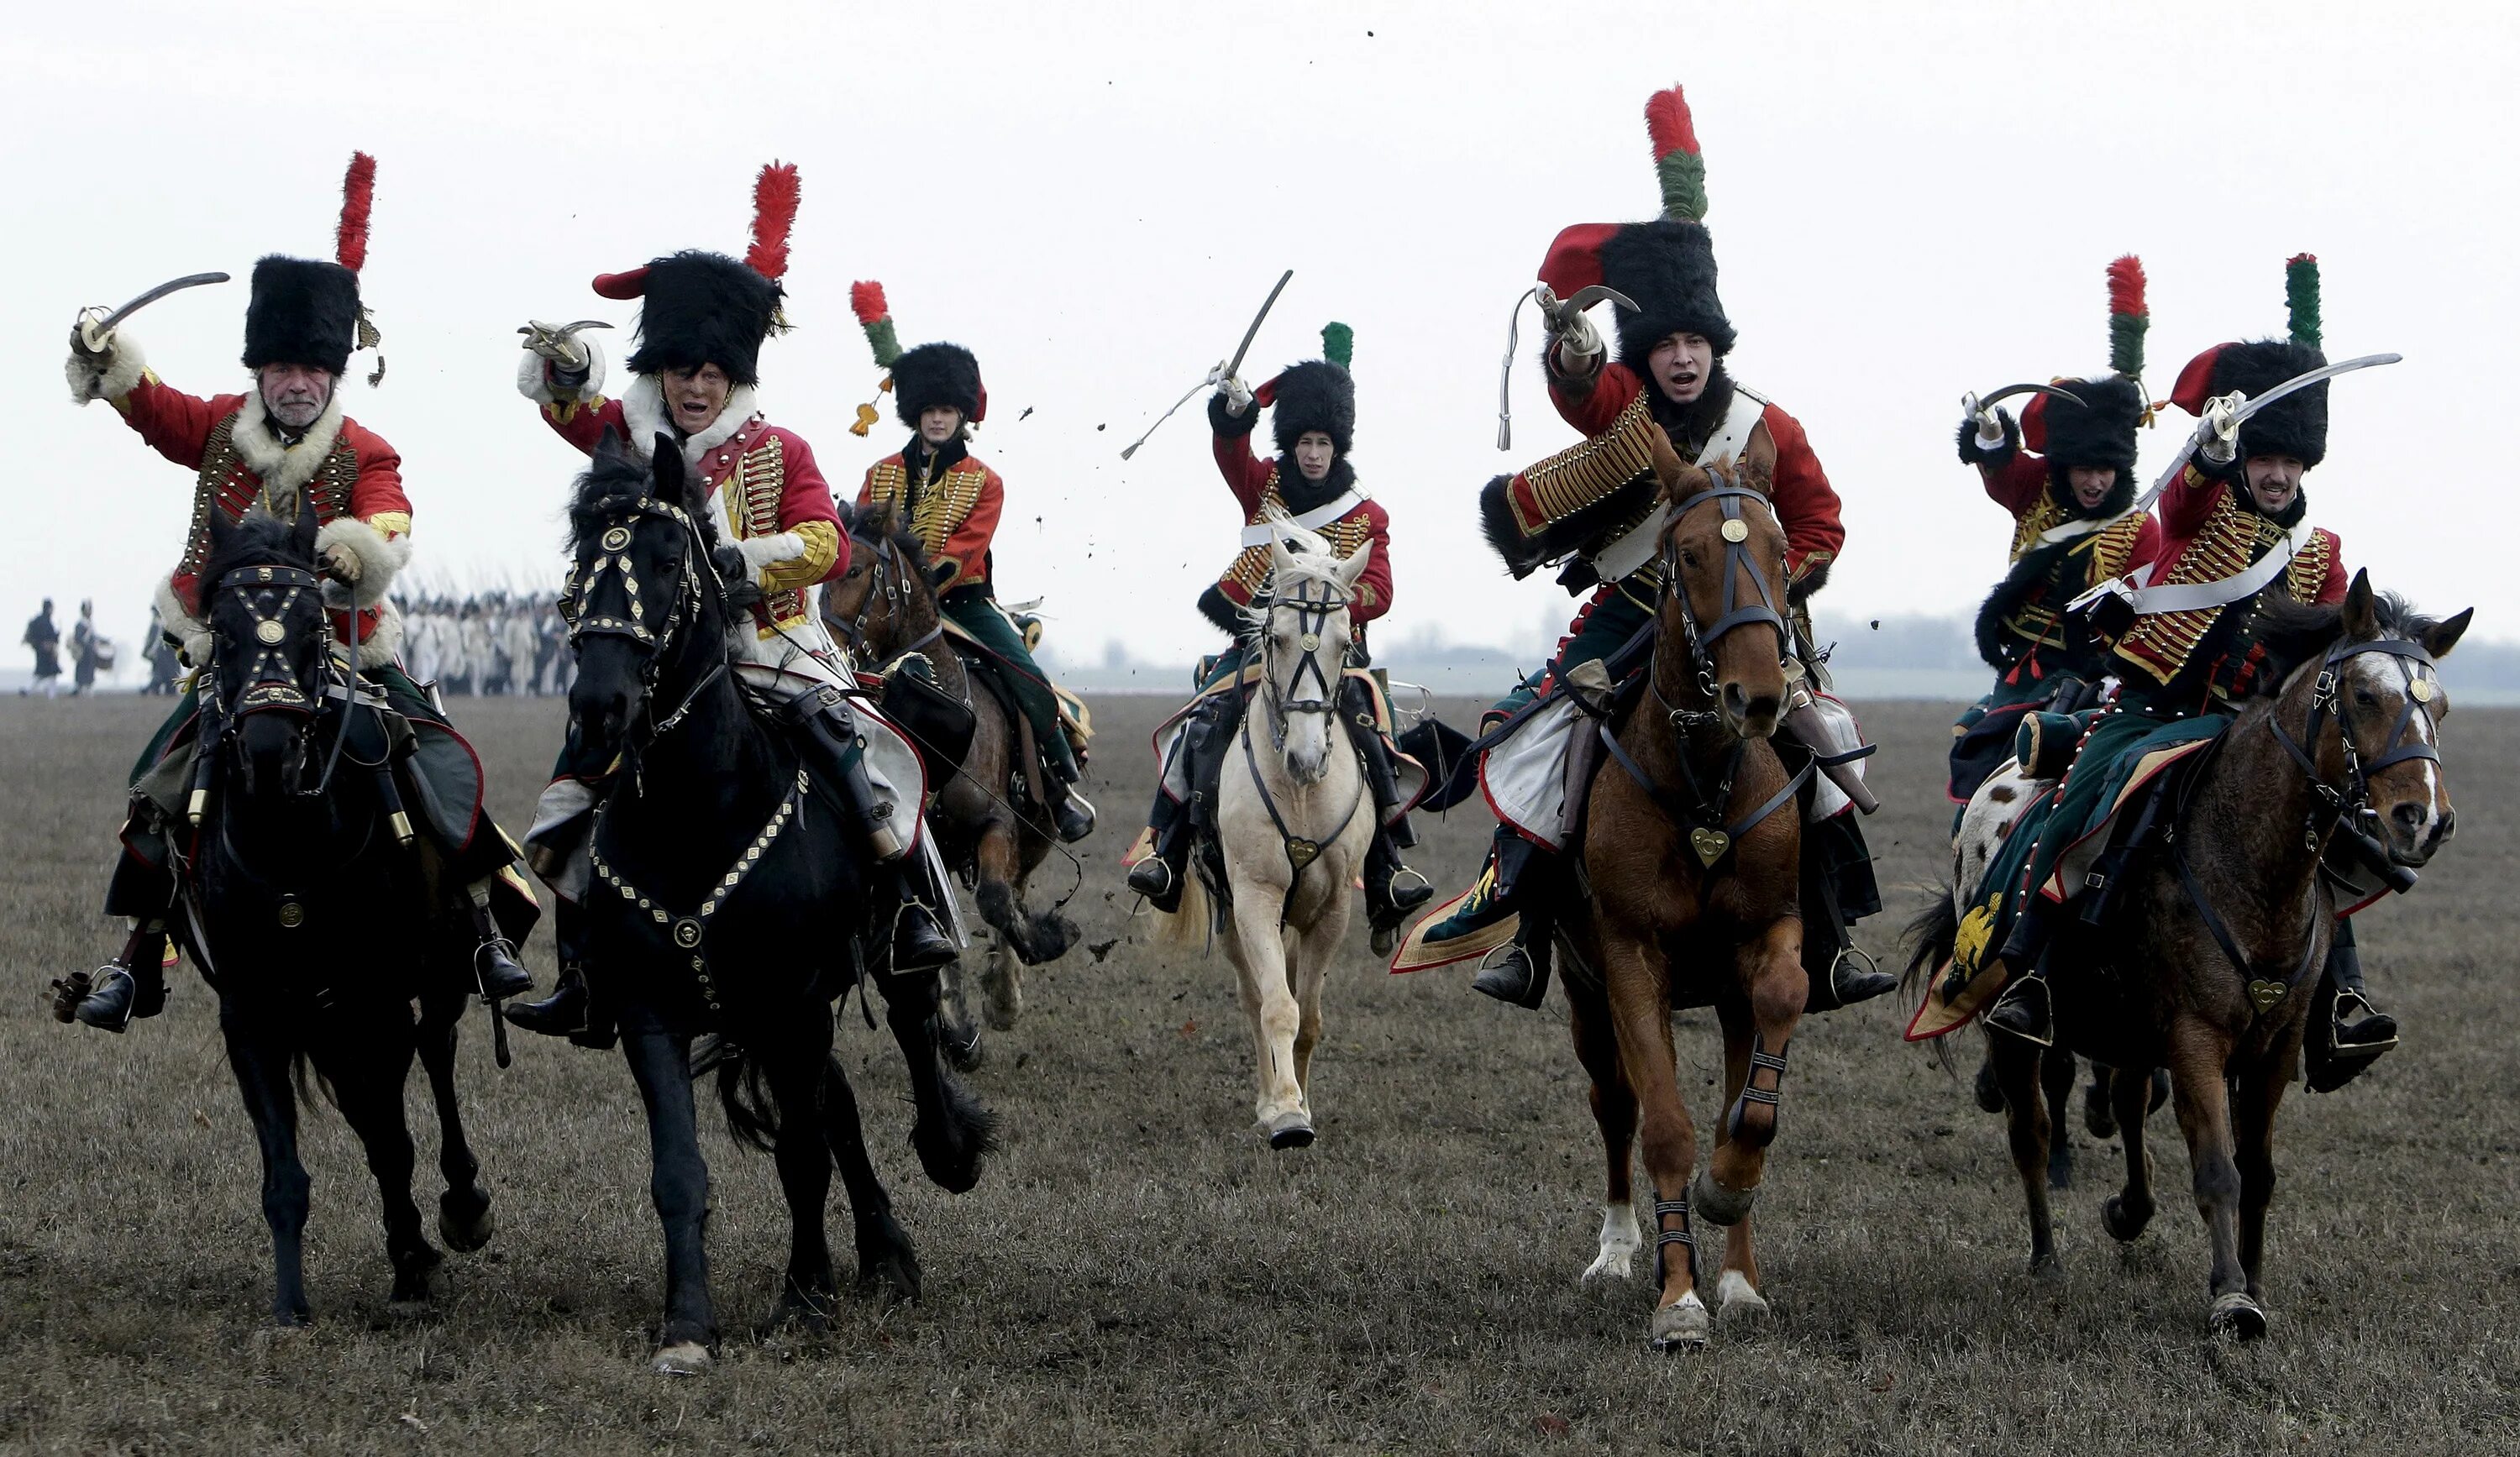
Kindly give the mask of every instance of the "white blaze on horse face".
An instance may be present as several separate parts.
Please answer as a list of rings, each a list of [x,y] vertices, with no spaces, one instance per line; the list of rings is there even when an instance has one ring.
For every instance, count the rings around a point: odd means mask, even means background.
[[[2393,727],[2410,706],[2404,734],[2396,744],[2379,744],[2377,753],[2385,754],[2398,745],[2435,745],[2436,728],[2430,701],[2415,700],[2415,682],[2429,675],[2417,662],[2389,653],[2360,653],[2348,661],[2347,684],[2349,690],[2368,692],[2379,705],[2374,722],[2383,728]],[[2420,784],[2425,817],[2409,834],[2409,849],[2434,843],[2449,805],[2445,784],[2436,761],[2416,758],[2383,770],[2383,775],[2411,771]],[[2383,810],[2383,822],[2393,834],[2398,822]],[[2432,682],[2427,696],[2438,699],[2439,684]]]

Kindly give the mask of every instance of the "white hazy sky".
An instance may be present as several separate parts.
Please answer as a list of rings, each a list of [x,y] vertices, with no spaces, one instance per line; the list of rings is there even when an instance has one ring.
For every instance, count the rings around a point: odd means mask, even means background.
[[[1139,657],[1186,656],[1214,642],[1192,604],[1234,549],[1238,523],[1192,407],[1126,464],[1118,449],[1232,344],[1280,269],[1296,275],[1253,351],[1252,377],[1313,353],[1327,319],[1356,328],[1360,478],[1394,515],[1397,631],[1530,648],[1570,604],[1546,580],[1509,584],[1476,532],[1477,486],[1569,443],[1525,357],[1515,369],[1515,452],[1493,449],[1505,315],[1560,225],[1651,216],[1658,199],[1640,109],[1651,90],[1684,82],[1698,119],[1737,374],[1800,417],[1844,501],[1849,545],[1824,601],[1843,613],[1965,610],[1998,572],[2008,528],[1951,452],[1960,392],[2105,365],[2104,263],[2132,249],[2151,272],[2153,392],[2200,346],[2282,331],[2282,259],[2320,255],[2330,357],[2396,349],[2408,362],[2335,386],[2330,456],[2311,479],[2313,518],[2341,532],[2349,558],[2435,610],[2476,604],[2486,637],[2520,637],[2510,459],[2492,420],[2513,415],[2516,22],[2502,5],[1761,4],[791,5],[127,3],[18,11],[0,68],[0,155],[10,191],[0,380],[26,418],[0,552],[0,608],[96,596],[109,634],[138,635],[150,583],[178,552],[192,477],[144,449],[105,406],[69,407],[59,367],[72,314],[182,273],[224,268],[239,281],[159,303],[132,326],[165,379],[201,394],[236,388],[246,273],[261,251],[328,255],[341,169],[353,146],[381,158],[366,292],[386,337],[384,385],[350,384],[349,411],[400,448],[417,515],[417,570],[454,584],[556,582],[560,503],[579,461],[513,391],[516,326],[532,317],[633,319],[587,281],[680,246],[742,251],[753,170],[775,156],[803,169],[786,337],[764,348],[765,409],[808,436],[842,493],[906,432],[845,433],[876,376],[846,301],[852,279],[883,281],[906,343],[950,337],[978,351],[994,410],[976,447],[1011,482],[997,563],[1008,597],[1047,596],[1055,640],[1083,657],[1117,637]],[[2144,441],[2147,471],[2179,443],[2169,424]]]

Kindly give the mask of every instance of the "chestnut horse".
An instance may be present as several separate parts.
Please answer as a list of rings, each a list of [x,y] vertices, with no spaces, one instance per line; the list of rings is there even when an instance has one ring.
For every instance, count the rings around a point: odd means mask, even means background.
[[[2467,611],[2439,624],[2373,591],[2359,572],[2342,606],[2309,607],[2271,597],[2257,607],[2271,665],[2265,693],[2244,703],[2168,815],[2169,832],[2122,876],[2121,898],[2102,925],[2057,941],[2049,965],[2058,1038],[2048,1053],[2014,1038],[1991,1038],[1991,1062],[2009,1108],[2010,1142],[2029,1214],[2033,1273],[2060,1277],[2046,1177],[2051,1116],[2036,1089],[2044,1062],[2083,1054],[2107,1067],[2113,1117],[2124,1136],[2127,1183],[2100,1208],[2103,1226],[2120,1243],[2138,1239],[2156,1210],[2144,1126],[2157,1069],[2166,1067],[2211,1253],[2208,1322],[2214,1332],[2248,1340],[2265,1333],[2264,1232],[2274,1182],[2273,1122],[2297,1066],[2334,925],[2336,883],[2322,866],[2357,845],[2362,861],[2410,870],[2427,862],[2454,826],[2437,743],[2448,701],[2432,670],[2469,624]],[[1911,966],[1911,979],[1949,957],[1959,905],[1972,904],[1973,884],[1948,897]]]
[[[1574,1046],[1593,1082],[1592,1104],[1607,1157],[1607,1184],[1598,1254],[1584,1278],[1625,1277],[1640,1241],[1631,1182],[1631,1145],[1639,1131],[1650,1179],[1660,1291],[1648,1333],[1659,1349],[1702,1346],[1711,1334],[1711,1314],[1699,1295],[1691,1213],[1729,1228],[1718,1290],[1729,1313],[1765,1310],[1747,1218],[1778,1126],[1785,1054],[1808,996],[1799,907],[1800,774],[1788,774],[1771,743],[1785,694],[1785,534],[1768,497],[1769,453],[1758,449],[1730,467],[1686,465],[1658,434],[1653,464],[1668,515],[1661,529],[1657,636],[1642,690],[1625,696],[1598,729],[1608,756],[1588,792],[1579,890],[1560,921]],[[1713,1004],[1725,1033],[1727,1107],[1709,1164],[1693,1181],[1698,1136],[1679,1091],[1670,1015],[1675,1006]]]

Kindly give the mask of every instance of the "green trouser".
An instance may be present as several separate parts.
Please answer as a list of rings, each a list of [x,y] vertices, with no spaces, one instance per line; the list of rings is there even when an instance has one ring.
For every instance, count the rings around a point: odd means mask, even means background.
[[[1622,583],[1602,587],[1581,610],[1550,665],[1522,682],[1485,716],[1491,721],[1511,715],[1535,700],[1552,679],[1562,678],[1566,672],[1585,663],[1608,658],[1653,621],[1649,591],[1641,574]]]
[[[1078,767],[1059,717],[1058,702],[1046,675],[1039,668],[1019,632],[999,607],[985,584],[952,591],[940,597],[940,609],[997,660],[1001,679],[1012,690],[1054,773],[1070,783],[1078,777]]]
[[[2109,812],[2113,792],[2122,779],[2115,767],[2134,749],[2152,734],[2186,722],[2124,707],[2096,719],[2083,740],[2063,783],[2054,808],[2040,830],[2030,861],[2027,888],[2030,895],[2041,895],[2064,852],[2100,826]],[[2080,888],[2069,887],[2066,901]]]

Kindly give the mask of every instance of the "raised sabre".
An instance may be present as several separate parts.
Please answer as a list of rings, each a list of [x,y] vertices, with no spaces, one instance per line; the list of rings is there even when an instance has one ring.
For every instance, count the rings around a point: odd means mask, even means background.
[[[1202,390],[1213,387],[1236,375],[1260,328],[1293,274],[1291,268],[1283,272],[1267,296],[1229,362],[1208,374],[1174,402],[1143,434],[1120,453],[1122,461],[1130,460],[1147,439],[1185,403]]]
[[[109,313],[93,308],[82,311],[78,323],[81,343],[90,354],[100,354],[104,352],[116,327],[137,311],[169,294],[186,288],[228,282],[232,275],[214,271],[180,277],[153,287]]]
[[[1510,374],[1518,346],[1519,314],[1523,303],[1538,298],[1543,312],[1552,325],[1560,329],[1598,302],[1608,300],[1635,313],[1640,307],[1623,292],[1601,284],[1586,286],[1565,300],[1556,299],[1547,284],[1541,282],[1518,297],[1508,320],[1508,341],[1501,372],[1499,451],[1510,449]]]
[[[2404,356],[2392,352],[2356,357],[2310,371],[2274,386],[2253,399],[2236,392],[2208,402],[2206,414],[2158,479],[2126,514],[2147,510],[2181,474],[2200,445],[2206,426],[2214,422],[2217,408],[2229,409],[2228,431],[2234,440],[2239,426],[2262,409],[2304,388],[2341,375],[2371,367],[2401,363]]]
[[[579,320],[564,326],[555,326],[536,321],[519,327],[517,331],[525,336],[525,347],[530,351],[573,371],[588,369],[591,357],[575,336],[581,331],[589,328],[611,329],[611,324],[601,320]]]

